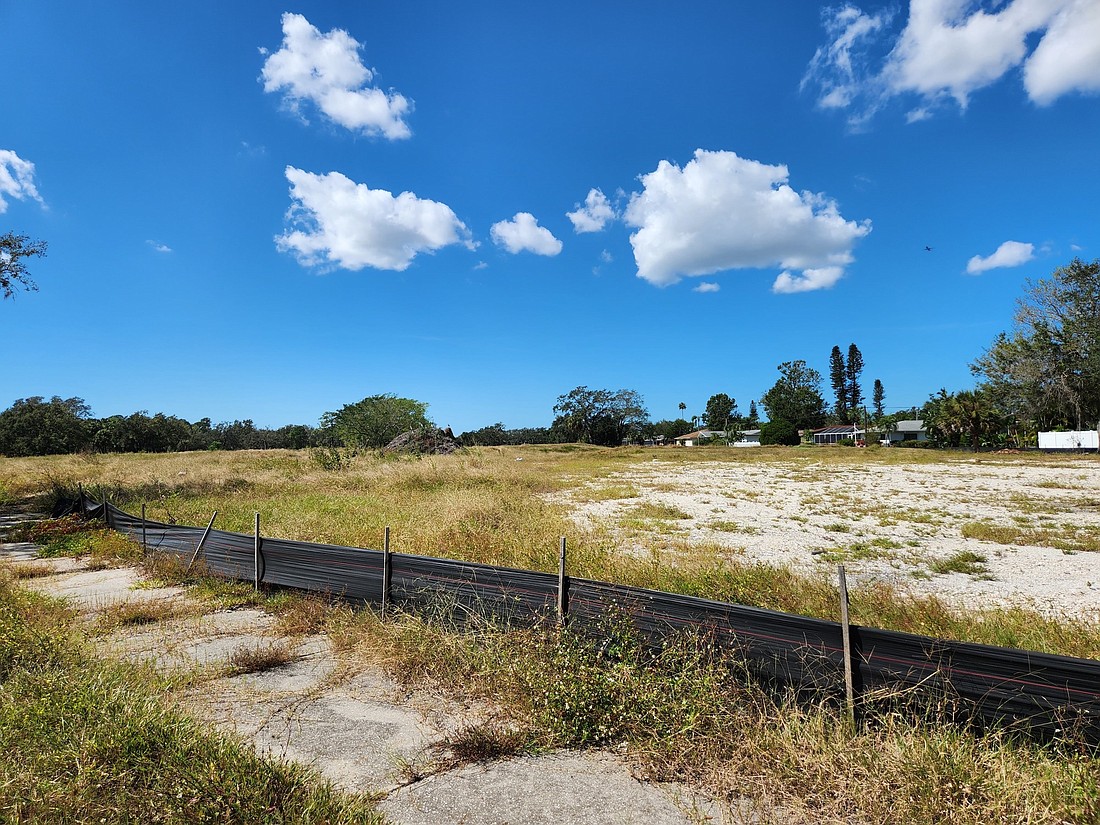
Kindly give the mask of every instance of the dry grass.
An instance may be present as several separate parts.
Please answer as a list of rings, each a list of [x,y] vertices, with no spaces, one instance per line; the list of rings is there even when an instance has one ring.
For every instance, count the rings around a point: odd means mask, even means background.
[[[122,601],[111,605],[100,611],[96,621],[97,628],[109,632],[121,628],[153,624],[190,615],[194,615],[198,612],[196,608],[190,606],[181,601],[169,599],[150,599]]]
[[[260,672],[277,668],[294,660],[295,656],[293,649],[289,643],[280,640],[240,646],[233,651],[228,660],[231,672],[235,675],[239,675]]]
[[[30,561],[11,565],[6,568],[7,574],[14,580],[18,580],[40,578],[54,575],[57,571],[53,566],[47,563]]]
[[[345,626],[343,648],[386,665],[399,680],[412,683],[432,682],[447,692],[491,703],[500,709],[500,721],[461,732],[451,744],[458,761],[476,761],[532,748],[622,746],[643,778],[693,782],[724,798],[769,800],[814,822],[951,823],[978,825],[994,822],[1092,822],[1100,813],[1099,763],[1085,751],[1039,746],[1000,731],[980,734],[952,723],[934,706],[919,720],[868,704],[864,709],[866,723],[854,731],[843,715],[826,704],[808,703],[757,684],[748,674],[686,638],[654,654],[645,653],[623,627],[608,623],[605,640],[597,644],[575,634],[539,631],[455,633],[408,616],[384,625],[368,619]]]

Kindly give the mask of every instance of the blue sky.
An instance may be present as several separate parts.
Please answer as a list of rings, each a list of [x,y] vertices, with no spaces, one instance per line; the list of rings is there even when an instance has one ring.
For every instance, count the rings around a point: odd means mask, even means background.
[[[702,412],[709,395],[725,391],[745,409],[776,380],[778,363],[801,358],[826,375],[831,347],[856,342],[865,358],[864,385],[883,380],[887,409],[921,404],[932,391],[972,386],[968,364],[1005,328],[1025,282],[1100,249],[1100,0],[918,0],[825,7],[805,2],[563,2],[542,6],[510,2],[96,3],[9,0],[0,7],[0,73],[6,87],[0,129],[0,228],[49,242],[49,256],[31,263],[40,289],[0,303],[5,355],[0,377],[0,408],[29,395],[81,396],[99,416],[144,410],[219,421],[251,417],[258,425],[315,424],[324,411],[387,391],[428,402],[433,419],[460,432],[499,421],[510,427],[549,425],[556,397],[578,386],[637,389],[655,419]]]

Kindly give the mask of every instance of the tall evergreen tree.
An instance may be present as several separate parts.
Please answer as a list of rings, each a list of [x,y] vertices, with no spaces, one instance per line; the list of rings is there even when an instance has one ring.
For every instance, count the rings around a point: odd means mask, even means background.
[[[751,399],[750,403],[747,422],[750,428],[755,428],[759,422],[759,418],[756,401]]]
[[[860,383],[860,376],[864,367],[862,355],[855,343],[850,343],[845,373],[847,393],[847,407],[853,415],[859,410],[863,403],[862,389]]]
[[[835,345],[832,350],[830,357],[830,381],[835,397],[834,411],[838,420],[847,424],[849,419],[848,412],[849,407],[848,400],[848,385],[845,361],[839,346]]]
[[[885,398],[885,394],[883,384],[879,379],[875,379],[873,389],[873,395],[872,400],[875,418],[881,420],[884,416],[884,410],[883,403]]]

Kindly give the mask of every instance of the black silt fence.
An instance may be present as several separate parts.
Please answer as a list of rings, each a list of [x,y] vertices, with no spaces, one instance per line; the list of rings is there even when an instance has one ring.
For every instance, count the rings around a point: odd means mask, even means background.
[[[394,606],[415,611],[445,610],[454,617],[466,615],[508,625],[526,626],[557,617],[559,598],[567,605],[568,622],[587,632],[600,632],[610,617],[627,617],[642,638],[654,646],[685,632],[705,639],[736,656],[760,676],[800,689],[842,696],[846,661],[840,623],[687,596],[545,573],[406,554],[390,554],[387,600]],[[947,640],[851,625],[849,629],[856,689],[922,697],[943,697],[992,724],[1018,725],[1045,736],[1069,729],[1092,743],[1100,743],[1100,661]],[[211,529],[202,549],[207,569],[230,578],[323,593],[360,603],[381,603],[386,568],[384,551],[262,537],[257,572],[255,536]],[[143,537],[150,552],[169,552],[189,559],[205,532],[203,528],[144,521],[108,504],[94,504],[83,497],[75,509],[141,541]]]

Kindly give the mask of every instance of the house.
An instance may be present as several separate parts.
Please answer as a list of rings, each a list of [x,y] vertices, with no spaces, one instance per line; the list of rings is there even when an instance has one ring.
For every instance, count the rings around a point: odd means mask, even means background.
[[[731,442],[731,445],[735,447],[756,447],[761,445],[760,439],[761,429],[751,429],[742,431],[741,436],[738,440]]]
[[[836,444],[843,441],[848,441],[859,444],[865,443],[866,435],[866,430],[856,425],[850,424],[820,428],[812,431],[814,445],[825,445]]]
[[[724,438],[726,434],[722,431],[705,429],[702,429],[677,437],[675,441],[676,446],[691,447],[714,438]]]
[[[904,420],[896,422],[893,427],[880,432],[880,443],[887,447],[899,442],[908,441],[928,441],[928,432],[924,425],[923,420]]]

